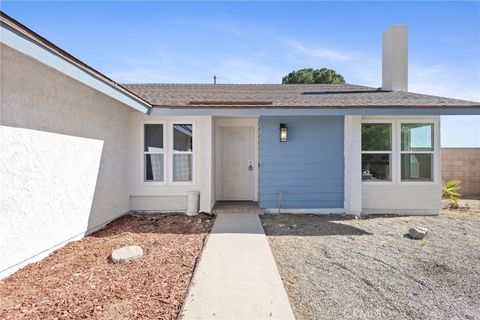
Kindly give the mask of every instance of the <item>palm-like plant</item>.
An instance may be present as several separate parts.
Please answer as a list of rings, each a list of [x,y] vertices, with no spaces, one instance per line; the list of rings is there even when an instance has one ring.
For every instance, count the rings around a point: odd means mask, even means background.
[[[458,205],[459,197],[461,197],[461,193],[458,191],[462,188],[460,187],[461,181],[455,180],[451,180],[443,184],[442,191],[442,198],[445,199],[450,200],[451,202],[450,206],[454,208],[459,206]]]

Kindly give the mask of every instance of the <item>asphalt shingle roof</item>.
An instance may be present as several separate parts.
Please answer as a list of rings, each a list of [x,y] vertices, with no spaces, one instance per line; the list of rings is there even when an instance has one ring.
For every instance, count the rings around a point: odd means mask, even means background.
[[[428,95],[408,92],[395,92],[383,91],[376,88],[347,84],[335,85],[314,84],[310,85],[260,84],[167,84],[123,84],[124,87],[148,101],[155,107],[176,108],[353,108],[357,107],[366,108],[480,108],[480,102],[474,102]]]

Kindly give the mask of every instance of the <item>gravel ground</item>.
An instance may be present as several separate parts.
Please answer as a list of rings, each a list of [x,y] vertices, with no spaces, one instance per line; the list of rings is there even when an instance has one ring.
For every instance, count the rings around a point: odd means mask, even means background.
[[[213,219],[208,216],[187,217],[183,214],[150,214],[135,216],[129,215],[116,220],[102,230],[80,240],[68,244],[41,261],[27,266],[0,282],[0,319],[176,319],[182,305],[198,257],[201,252],[205,239],[213,224]],[[112,250],[127,245],[140,245],[145,253],[140,259],[120,264],[113,264],[109,257]]]
[[[470,319],[480,319],[480,200],[462,200],[460,210],[443,210],[439,216],[421,217],[379,217],[357,220],[341,216],[283,215],[264,215],[262,219],[272,251],[285,286],[294,312],[297,319]],[[409,228],[416,225],[429,227],[429,232],[425,240],[414,240],[405,236]]]

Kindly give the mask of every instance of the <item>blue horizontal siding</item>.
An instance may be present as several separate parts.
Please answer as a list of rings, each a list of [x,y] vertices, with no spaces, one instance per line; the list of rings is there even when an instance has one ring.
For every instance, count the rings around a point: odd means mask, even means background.
[[[299,194],[305,194],[316,193],[314,194],[322,193],[339,193],[343,192],[343,184],[339,184],[335,185],[329,184],[329,190],[330,191],[326,192],[322,186],[309,186],[296,184],[292,184],[284,185],[285,188],[293,187],[295,188],[295,192]],[[271,194],[275,194],[276,198],[278,195],[278,187],[272,186],[265,186],[263,189],[263,195]]]
[[[342,208],[344,199],[344,120],[343,116],[290,116],[286,117],[270,116],[260,117],[259,134],[260,187],[259,202],[262,208],[278,208],[279,193],[282,192],[282,208]],[[279,142],[279,123],[285,123],[288,127],[288,141],[284,143]]]

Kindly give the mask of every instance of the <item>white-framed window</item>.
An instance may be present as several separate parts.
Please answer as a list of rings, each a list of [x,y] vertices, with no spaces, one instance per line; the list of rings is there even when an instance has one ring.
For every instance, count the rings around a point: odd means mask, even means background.
[[[361,131],[362,149],[361,153],[362,169],[362,181],[366,183],[380,182],[392,184],[427,183],[435,183],[439,174],[433,164],[438,160],[439,155],[437,135],[438,135],[437,121],[430,118],[412,118],[395,119],[383,118],[368,118],[362,120]]]
[[[144,182],[158,182],[162,183],[165,182],[165,127],[164,123],[143,123],[143,178]]]
[[[362,155],[362,181],[392,181],[393,138],[393,124],[390,122],[364,122],[361,127]]]
[[[435,148],[434,135],[434,123],[428,122],[422,122],[402,122],[400,126],[400,142],[401,146],[400,151],[400,175],[401,181],[433,181],[434,175],[434,154]]]
[[[171,175],[172,183],[193,183],[194,155],[194,126],[192,122],[186,123],[174,122],[172,125],[172,141],[171,164]]]

